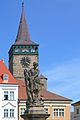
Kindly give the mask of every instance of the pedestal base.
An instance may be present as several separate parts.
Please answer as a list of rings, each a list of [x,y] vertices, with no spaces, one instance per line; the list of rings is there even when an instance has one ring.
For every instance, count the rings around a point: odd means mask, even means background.
[[[47,119],[50,115],[45,112],[44,107],[45,106],[39,105],[31,105],[28,111],[26,111],[24,115],[20,116],[25,120],[46,120],[46,117]]]

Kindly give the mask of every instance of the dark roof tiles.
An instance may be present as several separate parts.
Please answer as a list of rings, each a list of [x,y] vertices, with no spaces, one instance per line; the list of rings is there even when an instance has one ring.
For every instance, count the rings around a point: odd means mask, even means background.
[[[29,41],[25,40],[23,41],[20,40],[16,41],[14,45],[39,45],[30,40]]]
[[[35,45],[37,43],[35,43],[30,40],[30,36],[28,31],[28,27],[26,21],[24,13],[24,3],[22,3],[22,12],[19,25],[18,31],[15,43],[14,45]]]

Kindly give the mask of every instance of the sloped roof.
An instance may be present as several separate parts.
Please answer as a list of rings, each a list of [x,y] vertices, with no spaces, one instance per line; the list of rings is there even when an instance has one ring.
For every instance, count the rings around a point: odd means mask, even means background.
[[[28,31],[28,27],[27,26],[25,17],[24,12],[24,3],[22,1],[22,12],[19,25],[18,32],[17,36],[16,41],[26,41],[24,40],[29,41],[30,40],[30,36]]]
[[[47,78],[42,74],[40,74],[39,78],[42,79],[46,79],[47,81]]]
[[[17,80],[18,86],[18,99],[21,100],[27,100],[27,96],[26,91],[25,82],[21,80]]]
[[[26,20],[24,12],[24,2],[22,2],[22,11],[20,21],[17,35],[16,40],[14,45],[35,45],[37,43],[32,42],[30,39],[30,37],[27,24],[26,21]]]
[[[80,101],[76,102],[71,105],[76,106],[80,106]]]
[[[22,41],[20,40],[19,42],[19,40],[15,42],[14,45],[39,45],[34,42],[30,40],[29,41],[27,40]]]
[[[65,97],[59,95],[51,92],[44,89],[40,92],[40,93],[43,98],[44,96],[44,100],[49,100],[52,101],[50,100],[59,101],[71,101],[71,100]]]
[[[57,101],[71,101],[71,100],[62,96],[58,95],[54,93],[52,93],[48,91],[43,89],[44,90],[40,91],[40,94],[43,99],[47,101],[48,100],[49,100],[52,101],[50,100]],[[26,90],[25,83],[24,81],[18,80],[17,83],[18,81],[19,89],[19,100],[27,100]]]
[[[0,84],[17,84],[16,80],[15,79],[10,72],[5,65],[3,60],[0,60]],[[3,80],[3,75],[6,74],[8,75],[8,81],[6,83],[6,80]]]

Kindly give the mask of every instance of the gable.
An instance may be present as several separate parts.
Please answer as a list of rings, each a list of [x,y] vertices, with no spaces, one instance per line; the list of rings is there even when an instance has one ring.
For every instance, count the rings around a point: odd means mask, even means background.
[[[16,84],[16,80],[15,79],[10,72],[5,65],[3,60],[0,60],[0,84],[3,83],[7,84],[5,83],[10,84]],[[4,80],[3,78],[4,74],[8,75],[8,80]]]

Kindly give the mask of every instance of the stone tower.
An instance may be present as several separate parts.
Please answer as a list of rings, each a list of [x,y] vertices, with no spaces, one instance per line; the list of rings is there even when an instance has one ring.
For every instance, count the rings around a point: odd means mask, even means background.
[[[25,17],[24,12],[24,2],[22,2],[22,10],[19,26],[17,36],[15,42],[11,47],[9,51],[9,69],[10,71],[16,79],[20,80],[24,80],[24,69],[21,63],[21,62],[23,59],[24,58],[29,58],[31,62],[30,67],[32,67],[33,62],[38,62],[38,47],[39,45],[31,41],[30,36],[28,31],[28,27],[27,26]]]

